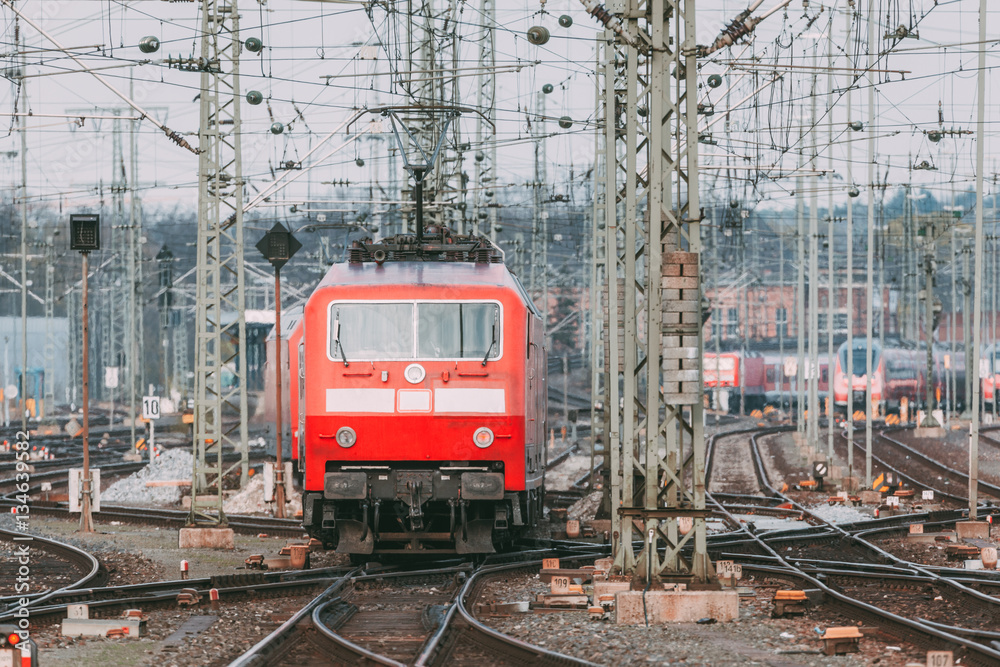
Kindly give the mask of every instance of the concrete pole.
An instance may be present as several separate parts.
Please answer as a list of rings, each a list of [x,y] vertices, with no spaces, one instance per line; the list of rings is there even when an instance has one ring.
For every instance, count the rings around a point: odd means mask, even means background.
[[[834,170],[832,146],[834,139],[833,120],[834,82],[833,67],[834,63],[833,46],[833,22],[831,21],[828,30],[827,57],[829,70],[827,78],[827,91],[831,106],[827,113],[828,163],[827,245],[828,272],[827,289],[828,312],[827,321],[828,326],[827,337],[827,404],[828,410],[827,457],[828,466],[832,466],[834,455],[834,399],[833,384],[835,364],[834,354],[835,282],[835,267],[834,256],[835,252],[834,231]]]
[[[979,17],[979,41],[976,146],[977,154],[976,187],[975,252],[975,284],[973,325],[973,342],[972,349],[967,351],[967,355],[975,354],[975,363],[971,366],[977,373],[972,382],[973,394],[971,402],[971,410],[969,463],[969,519],[974,521],[977,517],[979,422],[980,384],[978,377],[981,337],[980,327],[982,319],[983,228],[984,182],[985,120],[986,72],[986,36],[987,0],[980,0]]]
[[[128,342],[129,346],[128,365],[128,375],[130,398],[129,414],[131,442],[134,454],[138,454],[136,434],[137,396],[143,362],[139,357],[140,341],[141,316],[137,314],[138,305],[137,290],[142,289],[137,277],[137,231],[136,227],[138,222],[137,201],[138,186],[137,179],[137,151],[136,138],[138,121],[131,121],[130,126],[130,181],[128,185],[130,193],[130,217],[128,231],[128,253],[127,270]],[[134,98],[134,79],[130,72],[129,89],[129,96]]]
[[[796,395],[797,429],[801,434],[806,434],[806,423],[804,418],[805,406],[805,332],[806,328],[805,307],[805,233],[803,188],[805,181],[801,174],[796,180],[797,240],[798,271],[797,276],[796,301],[797,321],[797,362]],[[803,135],[800,130],[800,154],[799,162],[800,173],[803,169],[803,161],[801,149]]]
[[[846,217],[846,237],[847,241],[846,256],[847,316],[847,362],[845,371],[848,379],[847,402],[847,458],[848,478],[853,480],[854,452],[853,438],[854,430],[853,407],[852,403],[853,363],[854,294],[853,271],[853,198],[848,195]],[[849,189],[854,187],[853,174],[853,141],[848,140],[847,145],[847,181]],[[847,126],[850,127],[853,115],[852,96],[853,81],[849,72],[846,96],[847,118]],[[846,13],[847,23],[847,53],[853,53],[853,13],[849,9]]]
[[[873,3],[868,6],[868,64],[867,68],[869,81],[868,98],[868,209],[866,273],[866,414],[865,432],[866,436],[866,488],[871,488],[872,482],[872,381],[873,365],[872,352],[874,319],[873,314],[874,227],[875,169],[875,88],[872,73],[876,63],[876,40],[877,6]]]
[[[741,341],[741,351],[738,370],[740,402],[740,417],[746,416],[745,372],[746,366],[745,362],[749,348],[748,341],[750,324],[749,315],[750,284],[753,280],[751,277],[741,289],[743,309],[743,321]],[[751,274],[747,269],[746,252],[746,240],[747,230],[741,226],[742,233],[739,252],[741,273]],[[736,333],[740,335],[739,327]]]
[[[785,397],[785,388],[786,380],[784,366],[784,341],[788,320],[787,304],[786,300],[784,272],[785,263],[784,230],[780,230],[779,235],[779,277],[781,308],[783,312],[783,319],[777,322],[777,330],[779,349],[779,367],[776,371],[776,377],[779,383],[778,393],[780,404],[783,408]],[[715,270],[717,275],[718,257],[716,253],[716,266]],[[718,289],[716,280],[716,289]]]
[[[921,426],[931,428],[940,426],[932,414],[934,396],[933,339],[933,273],[934,269],[933,226],[929,225],[926,231],[925,280],[925,332],[926,354],[925,405],[925,417]]]
[[[956,238],[955,225],[952,225],[950,233],[951,267],[951,307],[949,318],[950,359],[949,368],[950,394],[948,420],[950,422],[950,415],[956,410],[956,392],[957,388],[955,375],[956,363],[955,329],[957,296],[956,292],[957,278],[957,256],[955,252],[955,244]],[[951,202],[954,207],[954,195]]]
[[[818,221],[818,178],[813,174],[810,178],[809,255],[809,359],[808,365],[809,375],[808,385],[809,389],[809,429],[808,438],[810,447],[819,447],[819,423],[820,409],[818,397],[818,348],[819,344],[818,325],[819,306]],[[811,147],[810,166],[814,174],[818,164],[818,139],[816,127],[817,119],[817,75],[812,76],[812,94],[810,130]]]
[[[21,378],[20,386],[21,426],[23,432],[28,433],[27,418],[28,381],[27,350],[28,346],[27,325],[27,252],[28,218],[27,189],[27,122],[29,109],[27,97],[26,75],[26,61],[23,52],[20,61],[21,76],[19,80],[21,108],[22,112],[20,130],[21,192],[21,226],[20,263],[21,285],[20,289],[21,305]],[[25,41],[22,37],[18,43],[25,49]]]

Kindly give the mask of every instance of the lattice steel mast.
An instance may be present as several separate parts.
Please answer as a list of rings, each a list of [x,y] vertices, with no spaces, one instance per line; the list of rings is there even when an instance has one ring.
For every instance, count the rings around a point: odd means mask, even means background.
[[[406,71],[400,74],[400,82],[409,99],[409,104],[420,108],[399,114],[426,156],[432,154],[448,119],[440,110],[457,104],[460,98],[456,73],[460,49],[457,18],[458,0],[449,0],[445,9],[436,11],[433,0],[407,0],[408,19],[406,25]],[[464,231],[465,185],[462,170],[463,159],[458,122],[447,127],[451,135],[445,142],[435,167],[423,184],[424,212],[425,225],[444,224],[459,231]],[[414,206],[408,204],[403,206],[405,232],[409,230],[408,216],[413,214]],[[413,195],[412,183],[408,181],[402,192],[402,199],[410,201]],[[410,154],[409,137],[404,134],[405,151]]]
[[[241,126],[240,110],[238,1],[234,0],[203,0],[201,32],[201,85],[199,141],[199,206],[198,210],[194,443],[194,466],[190,522],[224,523],[222,476],[238,466],[243,483],[247,476],[247,407],[244,298],[243,183],[240,148]],[[223,451],[229,447],[239,452],[241,459],[227,469],[223,461]],[[235,376],[230,384],[223,383],[224,368]],[[199,502],[198,497],[211,492],[213,499]]]
[[[480,0],[480,16],[484,26],[481,32],[478,64],[480,69],[477,90],[477,107],[486,118],[481,116],[477,118],[475,140],[476,151],[475,155],[472,230],[475,234],[488,233],[492,241],[496,242],[496,229],[497,209],[492,196],[488,196],[487,192],[495,193],[496,140],[491,127],[487,121],[495,116],[496,88],[494,30],[496,19],[496,11],[495,0]]]
[[[611,389],[608,409],[612,473],[612,527],[615,568],[627,573],[707,584],[713,580],[713,569],[707,553],[705,479],[705,449],[701,384],[700,204],[698,194],[695,0],[628,0],[618,17],[625,23],[623,33],[605,32],[609,45],[605,70],[607,196],[604,210],[609,258],[608,279],[616,284],[608,291],[609,331],[623,334],[622,346],[610,344],[604,384]],[[622,375],[621,414],[618,410],[619,371]],[[693,545],[691,558],[681,556],[681,549]],[[645,544],[637,554],[633,549],[633,540]],[[633,525],[636,519],[645,527],[641,532]]]

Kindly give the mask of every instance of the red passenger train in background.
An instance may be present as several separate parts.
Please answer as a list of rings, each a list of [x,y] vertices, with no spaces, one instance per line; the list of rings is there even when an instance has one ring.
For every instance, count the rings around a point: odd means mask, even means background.
[[[904,397],[912,410],[922,409],[926,401],[927,377],[927,350],[914,347],[885,346],[873,341],[871,389],[873,403],[877,403],[879,415],[898,412]],[[853,349],[849,350],[845,341],[838,350],[834,383],[835,404],[839,412],[866,410],[867,376],[867,341],[854,340]],[[951,404],[961,410],[965,404],[965,352],[956,352],[953,359],[950,353],[937,349],[933,349],[931,385],[936,405]],[[847,379],[848,353],[852,360],[852,377]],[[950,387],[948,376],[954,368],[954,389]]]
[[[303,474],[303,525],[329,548],[354,555],[377,553],[489,553],[537,523],[542,511],[545,460],[546,356],[542,319],[525,290],[502,262],[502,254],[486,237],[453,235],[443,228],[430,228],[421,242],[411,236],[394,236],[378,243],[355,242],[348,262],[333,265],[307,301],[301,320],[282,333],[287,339],[292,446],[295,465]]]
[[[789,408],[797,403],[797,358],[794,353],[782,355],[777,352],[765,352],[751,351],[745,357],[740,351],[715,353],[706,351],[703,356],[704,388],[714,408],[730,412],[740,412],[741,390],[746,411],[761,409],[767,405]],[[818,394],[821,401],[825,401],[828,394],[829,377],[827,355],[823,354],[818,357]]]
[[[715,352],[705,351],[704,356],[704,388],[712,407],[730,412],[739,412],[741,389],[748,411],[768,405],[790,408],[797,402],[797,356],[793,350],[782,355],[774,351],[749,351],[745,357],[741,351]],[[872,350],[872,394],[880,416],[899,412],[903,397],[907,399],[913,418],[917,409],[922,409],[926,399],[927,350],[893,343],[884,346],[875,341]],[[840,345],[833,361],[832,390],[835,412],[843,416],[848,411],[865,411],[866,375],[866,339],[855,338],[852,354],[853,376],[849,383],[847,376],[848,349],[846,342]],[[932,388],[936,407],[948,405],[962,411],[967,403],[965,353],[958,349],[954,353],[942,346],[933,350]],[[993,344],[984,349],[979,371],[983,404],[988,411],[1000,412],[1000,346]],[[818,357],[818,394],[823,405],[831,392],[830,364],[825,353]]]

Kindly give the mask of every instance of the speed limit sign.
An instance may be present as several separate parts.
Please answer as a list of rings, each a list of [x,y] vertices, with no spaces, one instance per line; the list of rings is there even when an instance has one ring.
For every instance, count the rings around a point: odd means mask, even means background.
[[[142,415],[143,419],[152,420],[160,418],[160,396],[144,396],[142,399]]]

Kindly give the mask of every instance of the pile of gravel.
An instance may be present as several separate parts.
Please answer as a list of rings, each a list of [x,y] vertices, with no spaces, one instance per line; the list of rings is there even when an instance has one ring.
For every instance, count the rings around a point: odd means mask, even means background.
[[[117,481],[101,493],[101,502],[118,504],[156,506],[175,504],[180,502],[182,486],[146,486],[147,481],[191,480],[193,459],[190,452],[182,448],[173,448],[161,452],[152,463],[128,477]]]
[[[567,509],[567,518],[571,519],[590,520],[594,518],[602,499],[602,491],[594,491],[576,502]]]
[[[263,475],[255,475],[243,490],[226,500],[223,507],[224,513],[233,515],[246,514],[271,514],[274,504],[264,502],[264,482]],[[290,517],[301,510],[301,494],[293,493],[286,503],[286,516]]]
[[[553,469],[545,472],[545,484],[547,489],[551,491],[563,491],[570,490],[577,479],[585,475],[590,470],[590,454],[576,454],[569,457]],[[598,464],[603,458],[599,456],[596,460]]]

